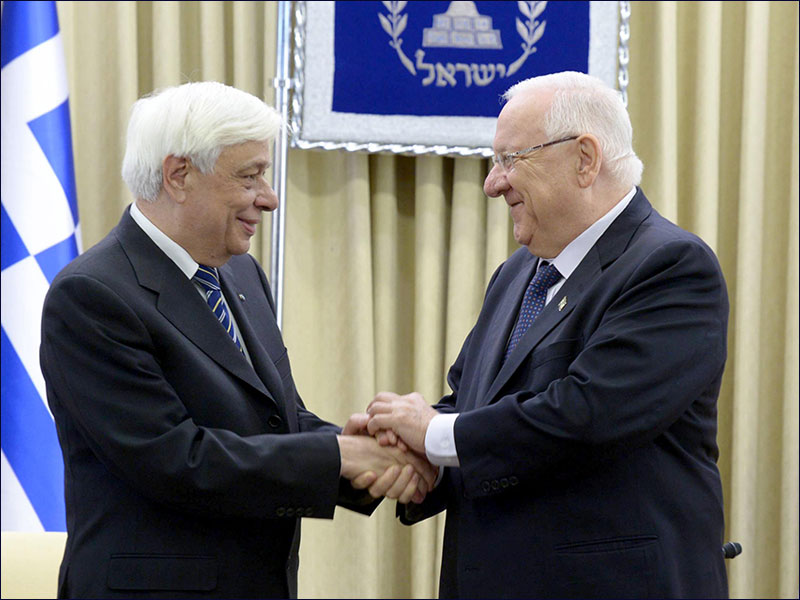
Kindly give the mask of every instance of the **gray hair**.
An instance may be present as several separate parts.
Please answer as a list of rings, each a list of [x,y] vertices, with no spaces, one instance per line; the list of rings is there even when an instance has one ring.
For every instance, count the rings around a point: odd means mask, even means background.
[[[195,82],[156,91],[140,99],[133,105],[128,127],[126,151],[122,166],[122,177],[135,198],[156,201],[162,185],[162,161],[168,155],[188,158],[205,175],[212,171],[220,154],[225,147],[251,141],[266,141],[274,139],[282,127],[282,118],[276,110],[251,94],[218,82]]]
[[[591,133],[598,138],[603,152],[604,166],[614,180],[625,186],[634,186],[640,183],[644,165],[632,149],[632,127],[629,115],[621,99],[621,94],[596,77],[577,72],[562,72],[535,77],[521,81],[507,90],[503,97],[507,101],[522,91],[554,90],[553,101],[544,118],[543,129],[550,140],[586,133]]]

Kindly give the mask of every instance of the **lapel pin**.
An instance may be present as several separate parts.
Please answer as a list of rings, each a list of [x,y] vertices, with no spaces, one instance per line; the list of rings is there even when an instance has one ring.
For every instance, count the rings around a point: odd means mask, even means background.
[[[566,306],[567,304],[567,296],[564,296],[560,301],[558,305],[558,309],[560,313]]]
[[[246,301],[245,295],[241,293],[238,294],[239,299],[243,302]]]

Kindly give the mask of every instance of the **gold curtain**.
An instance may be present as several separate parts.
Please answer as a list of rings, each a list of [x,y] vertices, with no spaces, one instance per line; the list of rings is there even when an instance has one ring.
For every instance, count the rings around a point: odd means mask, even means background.
[[[796,597],[798,592],[798,39],[798,3],[772,2],[632,2],[629,103],[637,150],[645,165],[643,188],[660,212],[704,238],[719,254],[731,297],[728,364],[719,405],[719,438],[729,540],[741,541],[745,552],[729,564],[731,597]],[[292,150],[289,154],[285,280],[284,329],[298,387],[311,410],[341,424],[350,413],[362,410],[377,390],[419,391],[432,402],[446,390],[445,375],[478,313],[489,276],[515,247],[505,203],[482,195],[486,161],[468,158],[406,157]],[[67,59],[77,186],[84,248],[98,242],[115,224],[130,198],[119,176],[129,107],[139,96],[155,88],[195,80],[217,79],[272,101],[275,54],[276,2],[62,2],[58,6]],[[300,572],[300,597],[432,597],[436,596],[442,518],[406,529],[393,518],[393,503],[385,502],[371,519],[340,510],[333,522],[305,519]],[[269,218],[251,252],[269,266]]]

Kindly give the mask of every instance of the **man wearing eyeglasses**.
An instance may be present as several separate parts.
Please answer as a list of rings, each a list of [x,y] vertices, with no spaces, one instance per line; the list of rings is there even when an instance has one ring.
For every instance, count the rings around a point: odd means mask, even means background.
[[[722,551],[723,507],[716,438],[716,406],[726,354],[728,303],[725,283],[715,255],[704,242],[658,215],[638,186],[643,166],[633,151],[631,122],[618,93],[596,79],[580,73],[559,73],[523,81],[510,89],[496,126],[494,164],[483,185],[487,196],[506,198],[519,248],[492,276],[480,314],[447,378],[453,392],[431,408],[419,394],[379,393],[370,406],[369,430],[388,444],[400,440],[441,467],[441,482],[421,506],[398,507],[399,518],[408,525],[447,509],[440,587],[440,597],[728,597]]]

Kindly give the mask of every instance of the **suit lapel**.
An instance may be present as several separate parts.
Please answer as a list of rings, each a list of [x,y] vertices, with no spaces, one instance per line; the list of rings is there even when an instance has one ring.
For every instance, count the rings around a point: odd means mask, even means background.
[[[588,283],[594,280],[600,273],[600,268],[596,252],[592,249],[569,278],[565,282],[550,302],[545,307],[521,339],[500,370],[486,395],[481,397],[490,403],[527,356],[539,345],[545,336],[573,311],[575,306],[580,302]],[[566,301],[562,302],[565,297]]]
[[[601,275],[603,270],[622,254],[641,223],[653,209],[640,189],[636,194],[628,206],[611,224],[533,323],[491,382],[487,393],[478,395],[478,400],[487,404],[493,402],[500,391],[523,361],[561,321],[569,315],[579,303],[589,286]],[[508,337],[508,330],[504,330],[506,335],[502,336],[502,348],[498,348],[494,341],[491,349],[491,359],[498,365],[505,350],[505,342]],[[517,301],[511,318],[515,318],[520,303],[518,291],[510,288],[508,294]],[[526,273],[526,285],[532,274],[530,269],[525,268],[520,271]]]
[[[240,297],[241,290],[236,281],[235,275],[229,265],[225,265],[219,269],[222,287],[245,343],[255,371],[268,390],[274,390],[273,397],[279,397],[283,395],[281,378],[274,361],[280,357],[272,356],[263,344],[252,323],[253,319],[249,313],[246,301],[242,301]]]
[[[480,372],[488,375],[480,378],[480,387],[474,397],[479,403],[481,398],[487,398],[487,391],[501,367],[501,363],[511,331],[515,324],[523,296],[536,268],[537,260],[531,255],[529,261],[519,271],[507,287],[505,293],[501,296],[499,306],[494,312],[488,330],[494,334],[489,337],[487,347],[481,356]],[[459,410],[467,410],[475,407],[469,406],[463,407],[459,406]]]
[[[192,283],[180,270],[150,239],[132,219],[127,209],[117,229],[117,236],[132,265],[141,286],[157,293],[156,308],[166,318],[187,338],[223,368],[269,397],[270,395],[265,386],[222,328]]]

